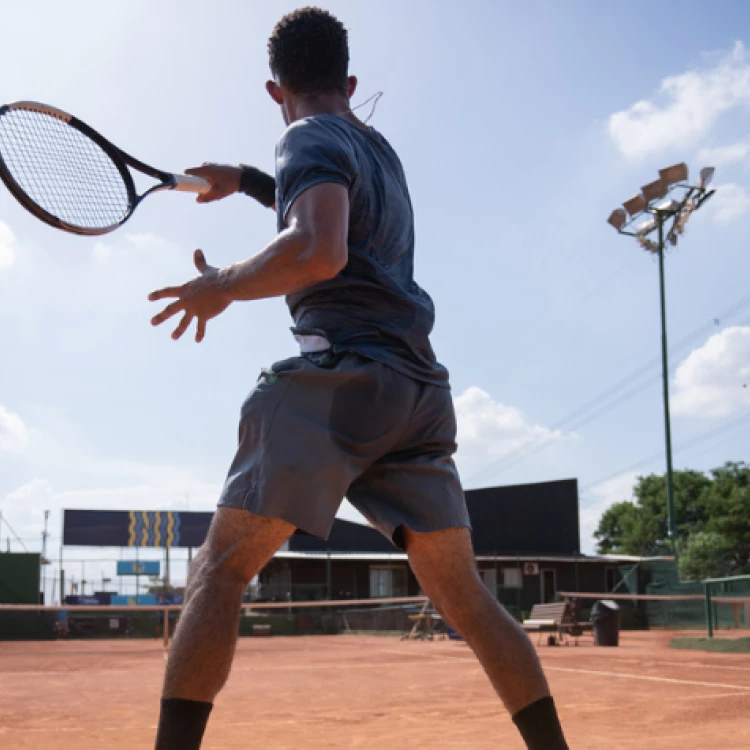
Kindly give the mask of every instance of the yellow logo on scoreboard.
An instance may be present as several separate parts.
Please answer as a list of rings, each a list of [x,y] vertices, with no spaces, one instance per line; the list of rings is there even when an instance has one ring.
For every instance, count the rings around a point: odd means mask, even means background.
[[[180,537],[180,512],[140,511],[129,511],[128,546],[147,547],[170,547],[179,545]]]

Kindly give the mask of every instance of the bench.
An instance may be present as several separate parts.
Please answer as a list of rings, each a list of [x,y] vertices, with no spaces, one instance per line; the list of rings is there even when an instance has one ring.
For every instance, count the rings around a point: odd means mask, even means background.
[[[567,608],[566,602],[558,602],[560,603],[542,604],[537,604],[532,607],[529,618],[523,621],[523,628],[527,631],[538,632],[539,636],[537,644],[541,643],[543,633],[557,633],[562,640],[561,628]]]
[[[558,641],[567,645],[566,637],[570,634],[574,639],[574,645],[578,646],[578,637],[591,628],[591,623],[578,622],[571,602],[558,602],[549,604],[538,604],[533,606],[529,618],[522,623],[523,628],[527,631],[539,632],[537,644],[541,643],[543,633],[556,633]],[[555,644],[550,640],[551,645]]]

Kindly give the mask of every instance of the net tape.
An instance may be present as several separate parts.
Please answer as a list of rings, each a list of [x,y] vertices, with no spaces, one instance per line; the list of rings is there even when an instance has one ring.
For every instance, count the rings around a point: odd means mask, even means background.
[[[31,200],[48,213],[64,222],[85,229],[105,229],[119,224],[129,213],[130,203],[126,185],[115,163],[101,147],[78,129],[53,116],[35,111],[11,109],[0,118],[0,153],[12,177]]]

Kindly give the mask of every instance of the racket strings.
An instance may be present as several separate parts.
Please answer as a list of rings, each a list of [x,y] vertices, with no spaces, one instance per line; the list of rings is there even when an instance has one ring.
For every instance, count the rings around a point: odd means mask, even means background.
[[[0,153],[13,179],[32,201],[49,214],[69,224],[85,229],[104,229],[118,225],[128,214],[131,208],[131,199],[123,177],[114,161],[99,145],[78,129],[51,115],[31,110],[13,109],[0,116]]]

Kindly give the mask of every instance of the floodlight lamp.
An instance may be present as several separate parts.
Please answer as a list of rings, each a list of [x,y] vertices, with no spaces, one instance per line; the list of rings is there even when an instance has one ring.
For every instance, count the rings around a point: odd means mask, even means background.
[[[646,201],[640,193],[623,202],[624,207],[630,216],[634,216],[646,209],[647,205]]]
[[[608,224],[609,223],[619,232],[627,221],[627,215],[624,209],[618,208],[613,211],[608,220]]]
[[[686,163],[679,163],[666,168],[659,170],[661,180],[667,187],[680,182],[687,181],[688,177],[688,169]]]
[[[705,167],[700,170],[700,175],[698,183],[698,187],[704,189],[711,181],[715,172],[715,168],[711,167]]]
[[[655,209],[660,212],[667,213],[675,213],[680,207],[680,203],[674,199],[670,199],[656,206]]]
[[[663,181],[659,179],[641,188],[643,196],[647,202],[651,202],[653,200],[664,197],[667,192],[667,187]]]
[[[655,219],[651,219],[639,225],[637,231],[637,235],[642,237],[646,235],[655,229],[657,225],[657,221]]]

